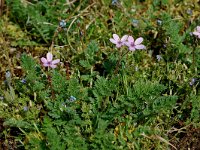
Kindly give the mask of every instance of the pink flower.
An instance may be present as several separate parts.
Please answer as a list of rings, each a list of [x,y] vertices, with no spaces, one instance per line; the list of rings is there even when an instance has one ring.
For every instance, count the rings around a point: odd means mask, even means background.
[[[49,51],[46,56],[46,58],[42,57],[41,60],[43,64],[44,67],[48,67],[55,68],[57,67],[57,63],[61,62],[60,61],[60,59],[53,60],[53,56]]]
[[[125,35],[120,39],[118,35],[117,34],[113,34],[113,38],[110,39],[110,41],[114,44],[116,44],[116,47],[119,48],[124,45],[125,45],[125,43],[128,37],[128,35]]]
[[[128,46],[130,51],[135,51],[137,49],[145,49],[146,47],[145,46],[141,44],[143,40],[143,38],[141,37],[137,39],[134,41],[134,39],[131,35],[130,37],[129,35],[128,40],[125,44]]]
[[[200,26],[197,26],[196,29],[197,30],[192,33],[195,35],[200,39]]]

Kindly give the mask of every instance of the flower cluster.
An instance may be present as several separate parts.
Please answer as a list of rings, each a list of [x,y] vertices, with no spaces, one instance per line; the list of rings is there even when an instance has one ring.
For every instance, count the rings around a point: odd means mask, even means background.
[[[141,37],[140,37],[135,40],[134,39],[132,36],[125,35],[120,39],[118,35],[117,34],[113,34],[113,38],[110,39],[111,42],[116,45],[117,48],[119,48],[123,46],[124,45],[128,46],[128,47],[130,51],[134,51],[138,49],[138,50],[142,49],[146,49],[146,47],[142,44],[141,43],[143,42],[143,38]]]
[[[120,39],[118,35],[117,34],[113,34],[113,38],[110,39],[110,41],[114,44],[116,44],[116,47],[119,48],[124,45],[125,45],[126,41],[128,37],[128,35],[125,35]]]
[[[49,51],[46,56],[46,58],[42,57],[41,60],[43,64],[44,67],[56,68],[58,63],[60,62],[60,59],[53,60],[53,56]]]
[[[192,33],[195,35],[200,39],[200,26],[197,26],[195,31]]]
[[[159,61],[163,58],[162,57],[161,55],[156,55],[157,60]]]
[[[59,25],[62,29],[63,28],[67,25],[66,24],[65,20],[61,20],[59,23]]]

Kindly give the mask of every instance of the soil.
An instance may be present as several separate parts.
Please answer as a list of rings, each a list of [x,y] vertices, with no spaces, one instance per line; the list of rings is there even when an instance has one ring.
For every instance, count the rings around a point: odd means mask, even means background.
[[[5,139],[5,137],[3,133],[3,132],[5,129],[5,127],[3,125],[3,121],[4,120],[0,119],[0,150],[17,150],[17,145],[15,140],[14,137],[12,137],[10,136]]]
[[[169,142],[177,148],[177,150],[200,150],[200,128],[195,128],[194,126],[190,126],[187,128],[182,132],[177,135],[176,136],[176,140],[172,140]],[[171,150],[175,150],[175,148],[171,148]],[[173,135],[168,135],[171,136]]]

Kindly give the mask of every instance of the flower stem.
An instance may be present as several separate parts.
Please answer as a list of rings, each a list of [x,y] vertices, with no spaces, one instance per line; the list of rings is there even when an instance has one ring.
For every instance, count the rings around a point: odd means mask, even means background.
[[[195,42],[195,46],[192,51],[192,70],[194,73],[195,75],[196,73],[195,66],[196,64],[195,51],[198,46],[198,42],[196,38],[194,44]]]
[[[128,51],[123,54],[122,52],[121,55],[119,56],[121,56],[116,65],[116,68],[114,73],[117,74],[118,73],[119,65],[122,60],[122,59],[129,51],[128,49]]]
[[[55,98],[55,94],[53,90],[52,81],[52,79],[50,75],[49,74],[49,69],[48,67],[48,72],[47,77],[50,89],[51,89],[51,95],[53,100]]]

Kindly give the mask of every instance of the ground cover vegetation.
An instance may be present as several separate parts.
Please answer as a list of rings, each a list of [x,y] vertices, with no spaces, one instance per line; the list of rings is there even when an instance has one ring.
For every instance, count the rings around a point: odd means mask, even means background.
[[[174,150],[183,149],[200,149],[200,89],[200,0],[186,0],[182,1],[174,0],[84,0],[5,0],[5,5],[1,4],[0,37],[0,149],[5,150],[33,150],[111,150],[130,149],[143,150],[155,149],[159,150],[170,149]]]

